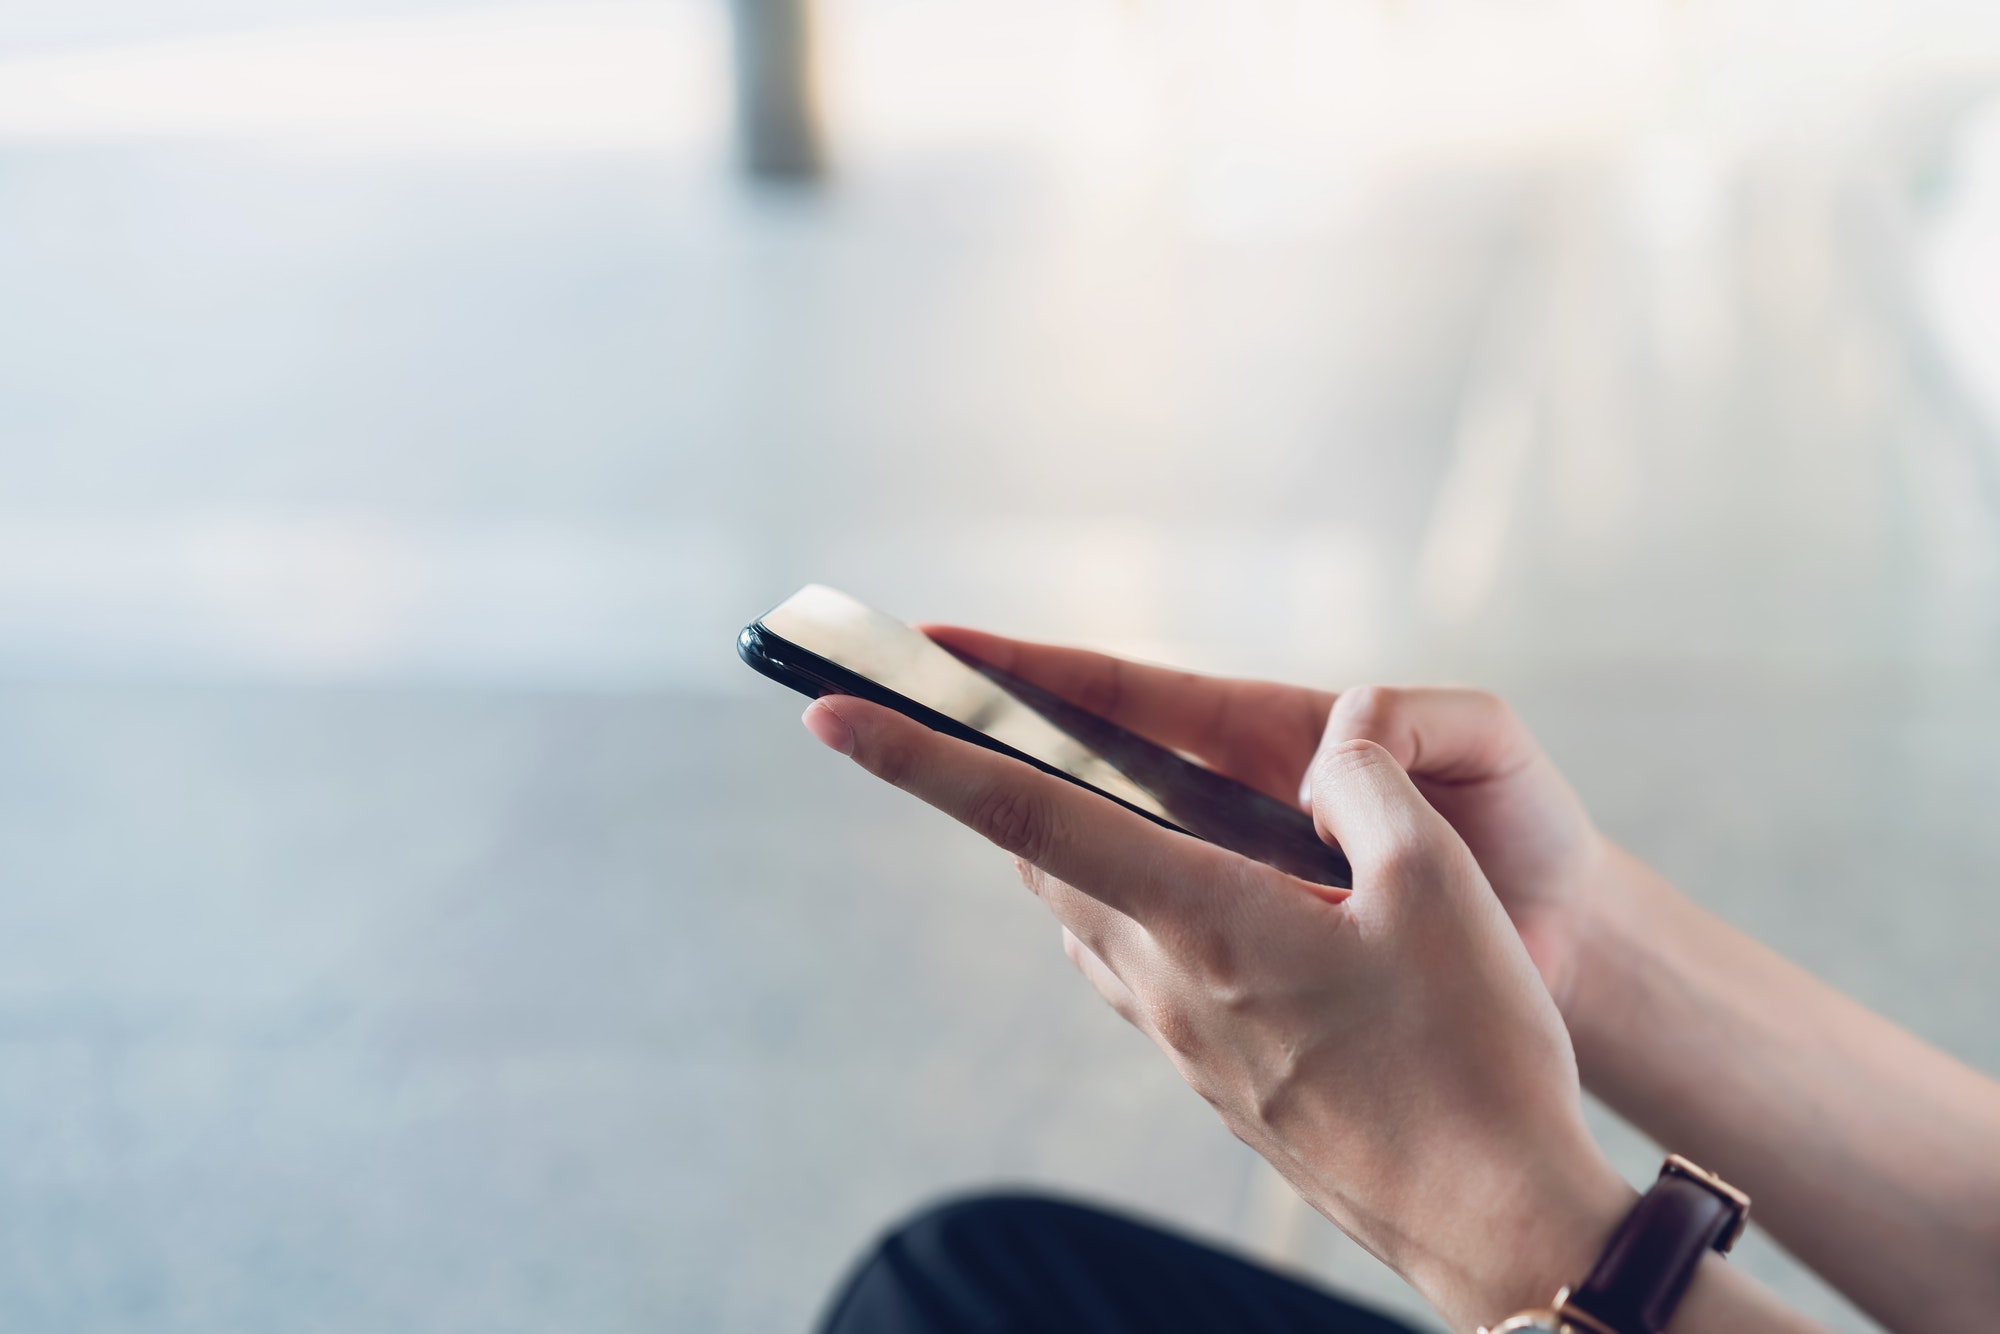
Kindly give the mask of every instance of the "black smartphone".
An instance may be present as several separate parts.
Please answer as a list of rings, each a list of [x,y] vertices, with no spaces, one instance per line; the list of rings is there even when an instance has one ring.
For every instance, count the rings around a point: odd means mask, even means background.
[[[1166,827],[1209,841],[1314,883],[1345,888],[1353,883],[1347,858],[1319,838],[1310,815],[1192,761],[993,666],[945,648],[911,627],[834,589],[810,584],[746,627],[738,637],[739,656],[757,671],[808,696],[847,694],[892,708],[938,731],[1010,756],[1077,784]]]

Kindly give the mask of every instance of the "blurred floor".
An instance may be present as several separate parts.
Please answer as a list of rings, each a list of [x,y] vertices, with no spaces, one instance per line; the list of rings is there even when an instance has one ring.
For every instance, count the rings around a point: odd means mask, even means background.
[[[1720,162],[1675,154],[1383,173],[1333,205],[1279,218],[1110,204],[1013,146],[859,151],[825,196],[741,192],[714,146],[430,154],[24,135],[0,145],[0,1137],[0,1320],[44,1329],[798,1329],[869,1232],[939,1190],[1027,1180],[1131,1204],[1328,1275],[1402,1311],[1421,1310],[1393,1279],[1297,1206],[1062,961],[1052,926],[986,849],[833,761],[796,729],[794,704],[732,661],[734,628],[802,581],[826,580],[894,610],[1297,679],[1476,678],[1512,693],[1610,828],[1728,916],[1986,1070],[2000,1069],[1986,964],[2000,841],[1985,818],[1999,724],[1995,451],[1957,299],[1986,268],[1937,269],[1988,166],[1937,167],[1956,121],[1911,114],[1894,135]],[[1843,1331],[1869,1328],[1763,1243],[1744,1258]],[[1623,1168],[1643,1176],[1651,1149],[1604,1121]]]
[[[1383,1271],[1303,1209],[1286,1210],[1262,1169],[1067,967],[1052,926],[991,851],[809,746],[782,700],[96,684],[9,687],[0,698],[0,876],[10,887],[0,939],[0,1120],[4,1141],[0,1311],[11,1325],[72,1329],[798,1329],[869,1232],[934,1192],[1030,1181],[1127,1204],[1295,1261],[1406,1312],[1422,1309]],[[1990,1015],[1991,880],[2000,847],[1984,814],[2000,724],[2000,692],[1989,678],[1795,676],[1713,671],[1550,673],[1513,691],[1609,828],[1761,937],[1986,1069],[2000,1067]],[[1758,1241],[1740,1257],[1845,1329],[1865,1329]],[[1607,1124],[1621,1167],[1641,1179],[1656,1158]]]

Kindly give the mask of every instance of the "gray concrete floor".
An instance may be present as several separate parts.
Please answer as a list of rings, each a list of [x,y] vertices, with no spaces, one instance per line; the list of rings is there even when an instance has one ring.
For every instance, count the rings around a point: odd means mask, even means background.
[[[1914,295],[1923,217],[1881,148],[1747,161],[1718,176],[1711,213],[1665,240],[1634,223],[1617,169],[1483,168],[1412,174],[1304,232],[1247,243],[1154,221],[1107,233],[1029,157],[864,153],[824,198],[743,194],[709,155],[404,159],[118,142],[0,146],[0,1231],[0,1323],[60,1330],[799,1330],[871,1232],[939,1192],[1023,1181],[1131,1206],[1419,1313],[1406,1290],[1293,1201],[1066,966],[1052,925],[986,848],[824,754],[795,725],[796,703],[732,662],[732,630],[801,581],[832,581],[891,609],[1296,679],[1480,679],[1513,695],[1609,828],[1727,916],[1983,1069],[2000,1070],[1991,978],[2000,536],[1992,438]],[[1869,1327],[1761,1240],[1743,1258],[1841,1331]],[[1654,1150],[1600,1116],[1621,1167],[1642,1178]]]

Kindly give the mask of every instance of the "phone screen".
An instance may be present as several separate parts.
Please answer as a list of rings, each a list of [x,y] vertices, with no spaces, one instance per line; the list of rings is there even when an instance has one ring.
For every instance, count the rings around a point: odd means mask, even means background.
[[[744,630],[738,649],[749,665],[807,694],[848,693],[885,703],[940,730],[1015,756],[1111,798],[1153,820],[1318,883],[1346,887],[1352,883],[1348,863],[1338,850],[1323,843],[1306,813],[1217,773],[995,667],[948,651],[912,627],[831,588],[810,584]]]

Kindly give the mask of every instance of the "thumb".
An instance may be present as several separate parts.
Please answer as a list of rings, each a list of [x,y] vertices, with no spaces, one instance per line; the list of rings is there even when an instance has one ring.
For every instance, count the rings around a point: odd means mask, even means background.
[[[1323,748],[1314,759],[1310,777],[1312,815],[1320,837],[1341,847],[1354,867],[1357,892],[1366,884],[1397,878],[1398,869],[1414,857],[1448,852],[1458,837],[1427,801],[1389,751],[1371,740],[1349,740]]]

